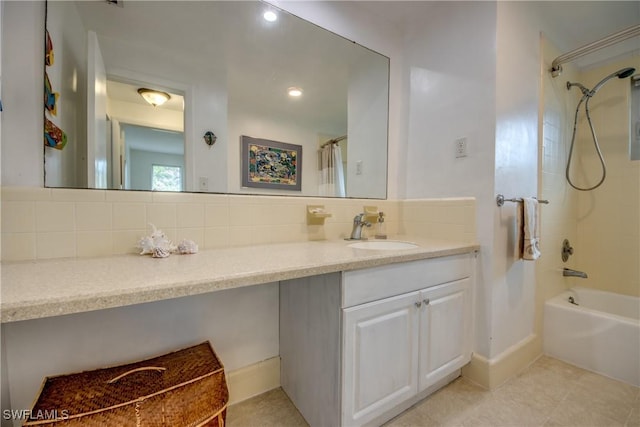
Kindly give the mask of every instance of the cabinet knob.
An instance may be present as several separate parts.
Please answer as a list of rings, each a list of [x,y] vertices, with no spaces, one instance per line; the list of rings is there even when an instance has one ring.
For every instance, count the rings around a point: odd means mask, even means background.
[[[418,308],[420,308],[422,304],[422,302],[418,301],[419,302],[415,302],[415,306]]]
[[[430,304],[430,300],[427,298],[428,299],[424,299],[423,302],[425,305],[429,305]]]

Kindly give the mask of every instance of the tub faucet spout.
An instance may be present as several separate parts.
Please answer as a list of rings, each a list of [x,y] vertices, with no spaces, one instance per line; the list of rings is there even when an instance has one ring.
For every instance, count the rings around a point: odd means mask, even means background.
[[[568,268],[564,268],[563,271],[563,276],[570,277],[588,278],[587,274],[585,272],[574,270]]]

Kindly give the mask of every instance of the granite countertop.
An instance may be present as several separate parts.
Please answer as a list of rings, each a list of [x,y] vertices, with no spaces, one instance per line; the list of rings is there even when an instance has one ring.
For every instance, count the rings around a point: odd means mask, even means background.
[[[478,249],[478,244],[411,238],[398,238],[393,240],[409,241],[419,245],[417,249],[394,250],[351,249],[346,241],[320,241],[261,245],[223,249],[204,250],[192,255],[175,255],[162,259],[155,259],[149,256],[129,255],[94,258],[79,258],[1,263],[1,323],[55,316],[148,302],[327,273],[365,268],[394,263],[473,252]]]

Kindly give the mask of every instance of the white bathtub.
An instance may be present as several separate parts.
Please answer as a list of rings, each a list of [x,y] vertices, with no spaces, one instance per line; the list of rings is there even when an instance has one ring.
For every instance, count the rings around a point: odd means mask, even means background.
[[[544,353],[577,366],[640,387],[640,298],[577,287],[569,290],[545,302],[543,339]],[[573,298],[578,305],[570,304],[569,297]]]

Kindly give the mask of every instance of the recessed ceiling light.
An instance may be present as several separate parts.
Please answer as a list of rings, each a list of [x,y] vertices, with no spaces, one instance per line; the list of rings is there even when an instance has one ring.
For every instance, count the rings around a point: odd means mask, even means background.
[[[303,92],[301,88],[295,87],[289,87],[287,91],[288,95],[292,97],[299,97],[301,96]]]
[[[266,11],[263,16],[265,20],[269,22],[273,22],[277,20],[277,18],[278,18],[276,13],[270,10],[268,11]]]

